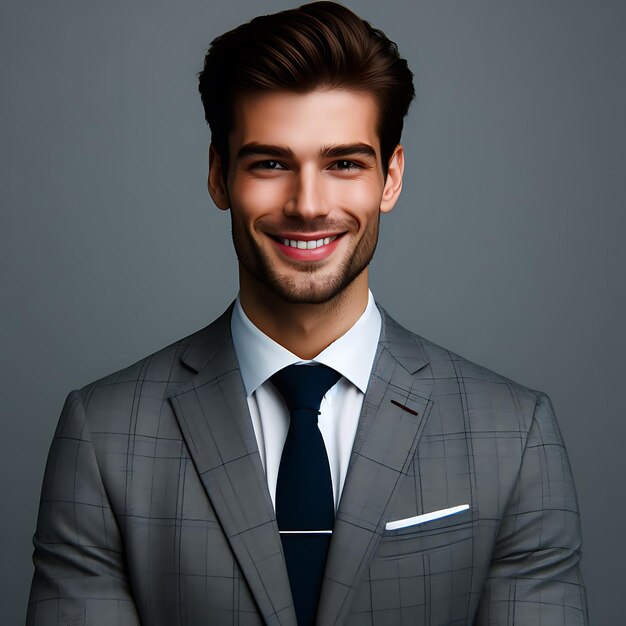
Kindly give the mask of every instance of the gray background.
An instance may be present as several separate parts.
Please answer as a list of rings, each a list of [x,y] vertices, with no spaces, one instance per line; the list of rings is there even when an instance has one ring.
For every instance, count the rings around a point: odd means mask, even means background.
[[[406,125],[407,174],[399,206],[385,218],[370,281],[376,298],[404,325],[462,355],[551,395],[569,452],[583,513],[584,569],[593,624],[621,623],[619,600],[626,557],[624,534],[624,352],[624,227],[626,4],[606,1],[434,1],[363,1],[347,3],[395,40],[417,76],[418,95]],[[218,315],[236,294],[236,267],[229,234],[229,216],[213,208],[205,189],[207,134],[194,78],[211,38],[255,15],[293,6],[288,2],[143,2],[3,2],[0,9],[1,163],[2,416],[0,474],[2,492],[0,598],[4,624],[22,624],[32,571],[31,544],[46,453],[66,394],[201,327]]]

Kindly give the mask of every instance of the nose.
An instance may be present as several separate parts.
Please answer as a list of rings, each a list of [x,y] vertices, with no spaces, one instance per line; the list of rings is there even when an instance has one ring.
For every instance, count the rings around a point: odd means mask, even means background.
[[[284,207],[284,215],[298,217],[308,220],[318,217],[327,215],[330,210],[325,200],[323,176],[313,164],[304,164],[294,177],[290,196]]]

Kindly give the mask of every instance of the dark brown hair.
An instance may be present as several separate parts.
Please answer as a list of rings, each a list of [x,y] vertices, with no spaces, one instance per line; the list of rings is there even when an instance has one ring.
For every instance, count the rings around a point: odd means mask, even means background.
[[[199,74],[199,88],[206,118],[211,130],[211,140],[220,155],[225,176],[228,168],[228,138],[232,125],[232,102],[239,94],[279,90],[306,93],[317,88],[342,88],[369,93],[377,100],[379,111],[378,135],[380,140],[383,172],[386,177],[388,162],[401,137],[404,117],[414,96],[413,75],[404,59],[399,56],[397,45],[383,33],[342,5],[333,2],[321,1],[269,15],[260,16],[214,39],[205,57],[204,68]]]

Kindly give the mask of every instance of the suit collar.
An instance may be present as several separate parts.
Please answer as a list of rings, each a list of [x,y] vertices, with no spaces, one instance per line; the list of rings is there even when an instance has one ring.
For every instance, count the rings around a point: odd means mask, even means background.
[[[429,363],[429,359],[423,344],[423,339],[400,325],[388,314],[384,308],[378,305],[382,318],[382,323],[380,343],[399,364],[410,374],[415,374]]]
[[[181,359],[184,364],[197,372],[199,372],[209,365],[212,360],[226,342],[231,339],[230,332],[230,320],[235,301],[233,300],[229,305],[222,315],[215,320],[210,324],[190,337],[188,348],[181,355]]]

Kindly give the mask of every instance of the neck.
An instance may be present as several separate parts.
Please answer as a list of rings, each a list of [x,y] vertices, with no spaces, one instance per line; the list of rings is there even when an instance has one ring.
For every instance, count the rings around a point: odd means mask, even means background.
[[[366,268],[349,286],[331,300],[320,304],[293,304],[282,299],[246,272],[240,270],[240,300],[243,310],[254,325],[275,341],[303,360],[312,359],[334,341],[347,332],[365,311],[368,301],[368,269]]]

